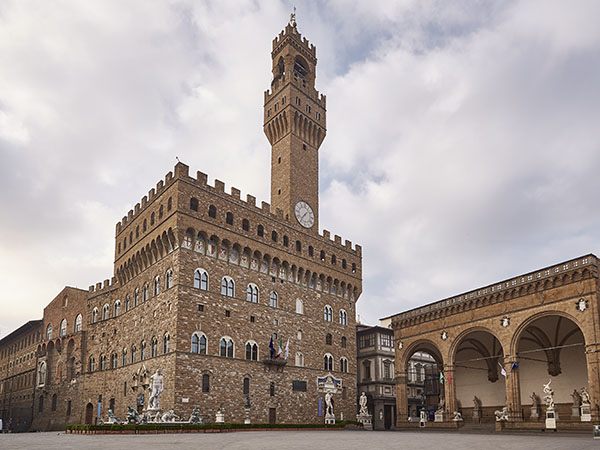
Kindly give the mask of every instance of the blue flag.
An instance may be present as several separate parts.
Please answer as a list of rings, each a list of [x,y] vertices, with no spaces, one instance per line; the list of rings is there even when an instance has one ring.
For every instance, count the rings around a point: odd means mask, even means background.
[[[273,359],[274,355],[274,350],[273,337],[271,336],[269,347],[270,349],[270,358]]]
[[[518,368],[519,366],[517,362],[514,362],[511,368],[511,372],[512,371]]]

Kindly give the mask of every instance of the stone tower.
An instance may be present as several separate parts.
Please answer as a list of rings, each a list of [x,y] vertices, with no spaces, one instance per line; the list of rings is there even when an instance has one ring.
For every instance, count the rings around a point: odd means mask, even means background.
[[[307,230],[318,234],[318,207],[319,197],[318,150],[326,134],[326,97],[315,90],[316,64],[316,48],[299,34],[293,15],[291,21],[280,34],[273,40],[272,59],[273,78],[270,90],[266,91],[264,97],[264,131],[272,147],[271,172],[271,203],[273,210],[282,209],[284,217],[297,222]]]

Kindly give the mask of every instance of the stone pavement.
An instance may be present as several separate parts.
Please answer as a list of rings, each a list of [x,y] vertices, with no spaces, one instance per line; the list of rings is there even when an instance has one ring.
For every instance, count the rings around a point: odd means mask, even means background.
[[[265,449],[288,450],[323,449],[368,450],[408,448],[417,448],[475,450],[512,450],[516,449],[537,450],[558,450],[571,449],[575,450],[600,449],[600,440],[593,440],[591,435],[564,435],[548,434],[530,435],[500,434],[484,435],[438,432],[414,432],[410,431],[396,432],[337,431],[252,431],[225,433],[134,435],[68,435],[62,432],[27,433],[23,434],[0,434],[0,450],[7,450],[128,450],[169,449],[186,450],[211,449],[244,450]]]

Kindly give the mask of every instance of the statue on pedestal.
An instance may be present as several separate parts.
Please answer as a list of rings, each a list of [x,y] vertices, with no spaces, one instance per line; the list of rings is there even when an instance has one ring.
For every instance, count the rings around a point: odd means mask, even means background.
[[[539,405],[539,399],[536,393],[532,391],[532,393],[529,398],[530,398],[532,402],[531,409],[530,417],[536,419],[540,418],[539,417],[538,407]]]
[[[329,392],[328,391],[325,395],[326,409],[326,416],[333,416],[334,414],[333,409],[332,398],[332,394]]]
[[[496,419],[496,421],[508,421],[508,409],[505,405],[502,410],[497,410],[494,412]]]
[[[544,397],[544,401],[546,405],[547,410],[554,410],[554,394],[553,390],[550,386],[551,382],[551,379],[547,384],[543,385],[543,391],[546,395]]]
[[[364,391],[363,391],[360,396],[359,401],[360,408],[359,415],[363,416],[367,416],[368,415],[367,402],[367,398]]]
[[[585,387],[582,387],[580,397],[582,406],[583,405],[590,405],[590,396]]]
[[[160,396],[163,390],[163,382],[162,369],[158,368],[154,374],[150,378],[150,384],[149,386],[150,392],[148,410],[160,410]]]

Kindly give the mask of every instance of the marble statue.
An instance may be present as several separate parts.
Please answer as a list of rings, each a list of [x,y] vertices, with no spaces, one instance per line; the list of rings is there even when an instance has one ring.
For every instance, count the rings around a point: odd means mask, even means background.
[[[480,409],[482,404],[481,405],[481,400],[476,396],[474,396],[473,401],[474,405],[474,409],[476,409],[476,410]]]
[[[535,392],[532,392],[532,393],[529,398],[531,399],[532,403],[532,407],[537,407],[539,401],[538,397]]]
[[[438,407],[436,411],[436,414],[443,413],[445,410],[445,399],[442,397],[440,400],[439,406]]]
[[[326,409],[326,416],[333,416],[334,414],[333,409],[332,398],[332,394],[329,392],[328,391],[325,395]]]
[[[508,409],[506,406],[501,410],[497,410],[494,412],[496,419],[496,421],[507,421],[508,419]]]
[[[574,408],[578,408],[582,402],[582,399],[580,395],[576,389],[574,389],[571,395],[573,402],[572,407]]]
[[[131,424],[137,424],[141,422],[141,418],[137,411],[133,408],[130,406],[128,406],[127,421]]]
[[[461,421],[463,421],[462,415],[459,411],[455,411],[453,412],[454,418],[452,420],[456,422]]]
[[[364,416],[368,415],[367,402],[367,396],[366,396],[364,391],[363,391],[360,396],[359,401],[360,408],[359,415]]]
[[[160,410],[160,396],[163,391],[163,382],[162,369],[158,368],[154,374],[150,378],[150,392],[148,410]]]
[[[162,423],[171,422],[175,422],[179,421],[179,417],[178,416],[174,414],[174,410],[172,409],[163,414],[161,417],[160,422]]]
[[[203,424],[203,418],[199,413],[199,409],[196,405],[193,410],[189,420],[188,419],[188,423],[193,424]]]
[[[108,412],[108,419],[106,423],[111,424],[120,424],[122,423],[121,420],[116,417],[112,409],[109,409]]]
[[[554,394],[553,390],[550,386],[551,382],[551,379],[547,384],[543,385],[543,392],[545,393],[544,400],[546,404],[547,409],[553,410],[554,408]]]
[[[585,387],[582,387],[580,396],[582,405],[590,405],[590,396]]]

